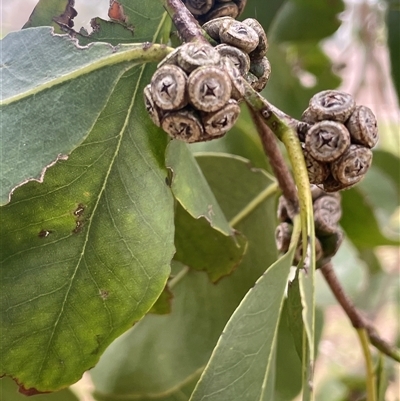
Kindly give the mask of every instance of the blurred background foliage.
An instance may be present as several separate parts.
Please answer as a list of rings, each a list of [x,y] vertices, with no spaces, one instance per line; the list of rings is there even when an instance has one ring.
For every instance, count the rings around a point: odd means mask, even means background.
[[[271,79],[263,93],[268,100],[292,116],[299,118],[314,93],[324,89],[339,88],[353,94],[357,102],[369,106],[377,115],[380,131],[380,141],[374,152],[373,166],[364,181],[355,188],[343,193],[343,216],[341,224],[346,233],[346,240],[333,262],[341,283],[359,308],[364,312],[388,341],[400,344],[399,326],[400,300],[399,259],[400,211],[399,207],[400,173],[399,113],[400,79],[400,2],[372,0],[333,0],[328,2],[309,0],[248,0],[246,10],[240,18],[255,17],[261,22],[268,34],[270,48],[267,55],[272,65]],[[321,325],[324,320],[316,369],[316,400],[321,401],[362,400],[364,392],[364,365],[355,334],[342,310],[338,307],[324,281],[317,275],[317,299]],[[192,146],[194,152],[210,151],[234,154],[251,160],[254,166],[269,170],[260,143],[247,113],[243,110],[242,116],[234,129],[222,139]],[[295,352],[284,320],[280,326],[278,353],[276,401],[294,400],[300,389],[300,380],[293,371],[293,359],[289,354]],[[2,0],[2,36],[12,30],[19,30],[28,18],[37,0]],[[399,401],[399,366],[375,353],[382,401]],[[108,0],[77,0],[75,6],[78,12],[74,25],[77,30],[82,26],[90,31],[90,19],[95,16],[107,19]],[[76,393],[82,400],[89,400],[92,383],[88,376],[63,394],[37,396],[37,400],[76,400]],[[149,344],[149,334],[161,329],[158,319],[164,319],[166,325],[174,316],[148,316],[149,325],[140,335],[139,346]],[[1,381],[0,401],[18,401],[22,397],[15,392],[16,386],[9,379]],[[126,369],[124,355],[119,355],[108,371],[120,375]],[[205,285],[203,277],[190,277],[190,284],[180,291],[191,291]],[[181,390],[181,400],[186,399],[198,377],[196,374]],[[105,381],[104,368],[100,367],[94,376],[98,385]],[[214,162],[199,158],[206,176]],[[207,289],[207,297],[217,297],[215,302],[224,302],[220,295],[213,294],[213,289]],[[247,237],[251,237],[251,227],[240,227]],[[228,305],[222,312],[225,320],[232,311]],[[212,336],[216,340],[222,328],[217,325]],[[128,332],[115,342],[123,342],[132,334]],[[176,298],[197,303],[189,295]],[[177,334],[172,331],[169,335],[172,343]],[[273,261],[274,255],[262,255],[258,258],[268,257]],[[285,374],[293,380],[279,380]],[[252,281],[262,272],[253,272]],[[198,359],[205,358],[200,349]],[[139,347],[131,352],[140,353]],[[243,295],[239,289],[238,300]],[[118,380],[114,376],[106,380]],[[230,207],[227,202],[225,212]]]

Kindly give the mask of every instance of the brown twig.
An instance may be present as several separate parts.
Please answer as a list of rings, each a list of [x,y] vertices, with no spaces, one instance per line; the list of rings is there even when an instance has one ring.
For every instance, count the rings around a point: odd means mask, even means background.
[[[249,107],[250,114],[256,127],[262,142],[264,150],[270,162],[271,167],[282,191],[283,195],[286,200],[288,209],[293,215],[299,213],[299,202],[296,187],[293,178],[290,173],[286,163],[279,148],[276,137],[269,127],[262,120],[258,113],[257,113]]]
[[[186,7],[181,0],[162,0],[163,5],[166,10],[170,16],[181,38],[185,42],[191,42],[195,41],[200,42],[209,43],[203,34],[203,31],[197,21]]]
[[[337,300],[349,318],[354,328],[359,329],[364,329],[367,333],[371,344],[384,354],[399,362],[400,362],[400,350],[394,346],[393,346],[380,337],[375,328],[361,314],[350,299],[345,293],[333,269],[331,262],[329,262],[320,268],[320,270],[334,295]]]

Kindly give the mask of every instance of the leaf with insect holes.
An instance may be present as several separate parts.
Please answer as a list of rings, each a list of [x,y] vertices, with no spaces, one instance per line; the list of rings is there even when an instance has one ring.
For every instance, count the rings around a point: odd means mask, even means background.
[[[30,179],[42,180],[43,170],[58,158],[65,158],[89,133],[107,103],[116,84],[124,72],[133,66],[160,59],[169,52],[166,48],[155,45],[151,46],[140,44],[123,45],[116,47],[103,43],[98,43],[83,47],[77,46],[77,42],[66,35],[55,35],[50,27],[40,27],[27,29],[9,34],[2,41],[1,64],[1,95],[0,110],[2,122],[2,130],[1,143],[3,156],[0,161],[0,204],[7,203],[11,191],[18,185]]]
[[[61,160],[47,170],[42,183],[32,181],[14,190],[10,202],[1,208],[0,243],[0,376],[5,374],[13,377],[29,392],[55,391],[77,381],[84,371],[94,366],[107,346],[148,312],[162,291],[170,272],[170,262],[174,253],[173,198],[165,180],[164,152],[169,138],[147,118],[142,96],[144,86],[149,82],[156,66],[142,63],[152,54],[141,45],[122,46],[117,49],[105,44],[95,44],[83,49],[66,37],[51,35],[51,28],[31,28],[15,34],[12,43],[31,44],[30,49],[22,47],[21,53],[38,57],[17,67],[5,77],[14,84],[7,87],[6,107],[20,107],[25,114],[18,115],[19,128],[30,126],[31,137],[23,131],[32,153],[19,151],[15,182],[29,176],[21,164],[30,158],[37,159],[39,150],[48,147],[48,159],[63,146],[70,153],[67,160]],[[158,19],[151,17],[152,32],[160,32],[164,21],[161,5]],[[32,70],[33,81],[24,79],[29,62],[46,67],[45,71]],[[109,59],[130,53],[131,61],[115,63]],[[6,56],[14,58],[9,45]],[[16,169],[6,154],[6,163]],[[8,122],[17,118],[10,113]],[[143,24],[150,24],[143,14]],[[63,137],[70,132],[73,139]],[[57,57],[65,61],[61,66]]]

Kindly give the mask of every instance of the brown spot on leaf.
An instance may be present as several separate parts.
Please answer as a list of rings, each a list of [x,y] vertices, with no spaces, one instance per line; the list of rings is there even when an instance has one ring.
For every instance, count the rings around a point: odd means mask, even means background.
[[[37,388],[32,388],[26,389],[23,385],[19,385],[19,392],[24,395],[27,396],[32,396],[40,394],[46,394],[51,392],[41,392],[36,389]]]
[[[100,289],[99,292],[100,297],[104,300],[106,300],[108,298],[109,294],[110,293],[106,290]]]
[[[127,18],[125,14],[124,13],[123,7],[119,2],[115,0],[111,0],[109,8],[108,13],[109,18],[115,20],[122,22],[126,22]]]
[[[85,206],[81,203],[79,203],[77,207],[73,213],[75,216],[80,217],[82,216],[85,210]]]
[[[82,231],[84,223],[80,220],[77,220],[76,223],[76,225],[72,232],[76,234],[80,233]]]
[[[73,19],[77,16],[77,12],[73,6],[74,6],[75,2],[75,0],[69,0],[64,12],[60,15],[53,18],[54,21],[62,27],[68,28],[72,28],[74,25]]]

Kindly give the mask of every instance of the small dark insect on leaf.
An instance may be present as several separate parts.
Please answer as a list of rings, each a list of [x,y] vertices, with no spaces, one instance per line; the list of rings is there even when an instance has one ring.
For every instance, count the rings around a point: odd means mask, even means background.
[[[51,230],[46,230],[44,229],[40,231],[38,235],[40,239],[41,238],[45,238],[49,236],[52,232]]]

